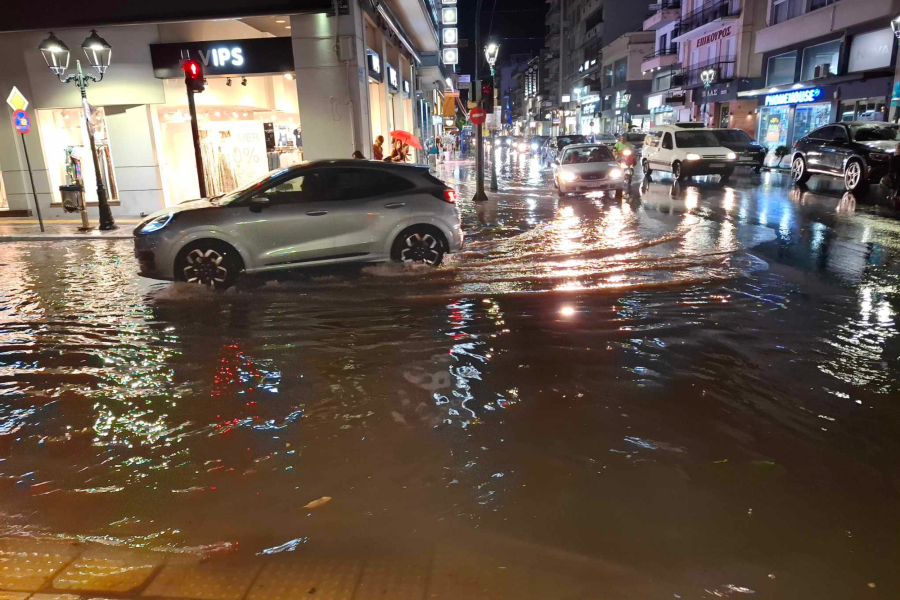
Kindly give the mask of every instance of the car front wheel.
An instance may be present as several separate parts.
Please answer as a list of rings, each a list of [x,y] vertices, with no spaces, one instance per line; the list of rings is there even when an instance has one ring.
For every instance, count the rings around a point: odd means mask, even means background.
[[[796,156],[792,162],[791,167],[791,175],[794,182],[798,184],[803,184],[807,182],[811,176],[806,167],[806,163],[802,156]]]
[[[866,178],[862,164],[857,160],[851,160],[845,169],[844,178],[845,186],[848,191],[857,191],[866,185]]]
[[[680,162],[675,162],[672,167],[673,176],[676,181],[680,181],[684,179],[683,171],[682,170],[682,166]]]
[[[406,263],[422,263],[432,266],[440,265],[446,250],[446,244],[443,235],[429,227],[414,227],[402,233],[395,241],[392,250],[391,256],[393,260]]]
[[[212,287],[218,289],[226,289],[232,286],[243,269],[241,260],[236,250],[226,243],[215,240],[201,240],[185,247],[176,258],[175,271],[175,280]]]

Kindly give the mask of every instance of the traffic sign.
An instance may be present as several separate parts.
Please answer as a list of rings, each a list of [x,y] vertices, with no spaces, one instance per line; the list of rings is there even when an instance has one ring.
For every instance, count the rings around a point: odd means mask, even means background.
[[[469,113],[469,117],[470,121],[474,124],[479,125],[484,123],[486,119],[486,114],[485,110],[479,107],[476,107],[471,109]]]
[[[14,114],[14,126],[17,131],[22,134],[27,134],[30,130],[30,119],[27,113],[23,110],[16,110]]]
[[[29,102],[19,90],[14,85],[6,101],[7,103],[14,111],[27,109]]]

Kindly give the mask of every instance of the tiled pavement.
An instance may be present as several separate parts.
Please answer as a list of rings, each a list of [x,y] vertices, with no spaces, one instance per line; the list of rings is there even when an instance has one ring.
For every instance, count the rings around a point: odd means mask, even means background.
[[[634,572],[602,561],[510,544],[484,544],[437,548],[433,551],[404,555],[316,556],[306,546],[296,552],[270,556],[215,555],[204,558],[189,555],[26,538],[0,539],[0,600],[176,599],[205,600],[482,600],[504,598],[520,600],[599,600],[603,598],[642,598],[661,597],[646,588]]]

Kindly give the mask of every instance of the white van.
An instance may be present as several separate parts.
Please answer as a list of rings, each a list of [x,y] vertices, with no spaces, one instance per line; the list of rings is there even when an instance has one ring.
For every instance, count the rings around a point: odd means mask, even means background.
[[[727,148],[720,146],[719,141],[709,128],[700,123],[685,122],[657,127],[647,135],[642,151],[642,164],[645,177],[650,175],[654,170],[672,172],[677,181],[699,175],[719,175],[723,181],[732,175],[737,162],[737,155]]]

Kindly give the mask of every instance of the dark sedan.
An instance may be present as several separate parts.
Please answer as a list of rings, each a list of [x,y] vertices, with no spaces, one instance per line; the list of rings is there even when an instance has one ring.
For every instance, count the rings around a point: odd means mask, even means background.
[[[757,143],[745,132],[739,129],[716,129],[712,131],[718,140],[721,146],[728,148],[737,154],[737,166],[747,166],[752,168],[754,172],[759,173],[763,166],[766,153],[766,149],[761,145]]]
[[[558,157],[560,151],[565,147],[569,145],[587,143],[587,139],[584,135],[576,134],[566,134],[550,138],[545,144],[543,150],[542,161],[548,164]]]
[[[830,125],[816,129],[794,143],[792,150],[791,171],[794,182],[800,184],[807,182],[813,174],[843,178],[846,189],[851,192],[864,190],[870,182],[876,183],[888,173],[890,162],[900,138],[900,126],[888,123],[868,122],[844,122]]]

